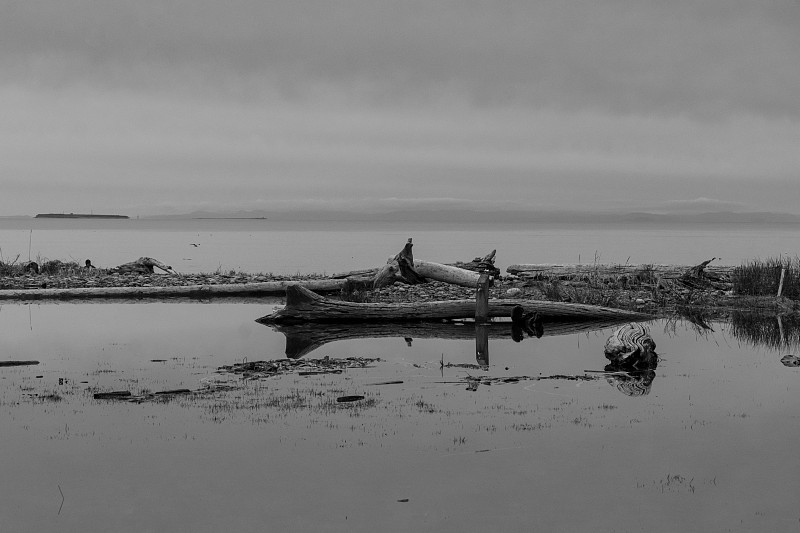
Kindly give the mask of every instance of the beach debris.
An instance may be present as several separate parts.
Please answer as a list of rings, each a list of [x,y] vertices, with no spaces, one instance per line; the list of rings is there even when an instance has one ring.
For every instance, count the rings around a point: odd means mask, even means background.
[[[480,385],[490,386],[494,384],[513,384],[528,381],[559,380],[572,381],[593,381],[598,380],[600,376],[586,375],[569,375],[555,374],[557,375],[537,376],[529,376],[525,375],[519,376],[502,376],[494,377],[486,376],[478,377],[469,375],[456,382],[439,382],[442,383],[467,383],[467,391],[477,391]]]
[[[172,395],[189,394],[193,392],[189,389],[176,389],[174,390],[159,391],[152,394],[156,395]]]
[[[245,362],[222,366],[218,368],[217,373],[227,373],[239,375],[246,379],[258,379],[287,374],[295,374],[307,376],[322,374],[338,374],[347,369],[358,368],[366,368],[381,359],[374,358],[353,357],[338,359],[327,356],[321,359],[278,359],[274,360]]]
[[[94,393],[93,395],[94,399],[110,399],[115,400],[122,399],[126,400],[131,397],[132,397],[132,393],[129,391],[111,391],[113,392],[108,392]]]
[[[788,367],[796,367],[800,366],[800,357],[793,355],[786,355],[781,358],[781,363]]]
[[[31,360],[26,361],[0,361],[0,367],[6,367],[25,366],[36,365],[40,364],[39,361]]]
[[[366,397],[362,395],[348,395],[346,396],[338,397],[337,400],[338,403],[347,403],[362,400]]]
[[[135,261],[123,264],[111,270],[112,272],[123,273],[153,274],[155,266],[156,267],[170,274],[177,274],[171,267],[155,259],[147,257],[141,257]]]

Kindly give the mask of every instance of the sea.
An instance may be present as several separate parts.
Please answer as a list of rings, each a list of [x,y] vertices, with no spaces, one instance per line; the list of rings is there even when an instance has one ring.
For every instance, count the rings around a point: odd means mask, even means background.
[[[508,323],[489,326],[488,350],[480,341],[487,327],[468,324],[369,324],[263,325],[255,320],[285,305],[280,296],[248,300],[0,301],[0,450],[0,532],[39,531],[330,531],[334,532],[477,531],[798,531],[800,468],[796,462],[800,405],[800,323],[795,317],[734,314],[725,322],[698,313],[643,323],[656,345],[658,367],[631,373],[608,369],[603,347],[616,325],[545,326],[541,336],[516,336]],[[645,263],[696,264],[713,257],[730,266],[760,258],[795,257],[800,246],[799,226],[454,225],[273,222],[269,220],[74,220],[1,219],[0,252],[3,262],[60,259],[111,267],[146,255],[172,265],[178,272],[329,273],[379,266],[412,238],[417,258],[443,262],[470,260],[496,249],[500,270],[513,263]],[[286,361],[291,356],[301,371],[279,375],[231,374],[230,367],[262,361]],[[368,364],[330,372],[330,360],[369,360]],[[94,396],[108,391],[132,395],[110,400]]]
[[[445,263],[471,260],[497,249],[496,263],[503,271],[508,265],[521,263],[588,264],[678,264],[693,265],[712,258],[720,265],[737,265],[757,259],[797,256],[800,250],[800,226],[755,224],[661,225],[650,223],[638,225],[532,224],[459,224],[332,222],[292,222],[263,219],[199,219],[177,220],[134,219],[113,220],[16,218],[0,220],[0,260],[6,262],[55,260],[83,262],[89,258],[95,266],[109,268],[145,256],[157,259],[184,273],[228,272],[232,270],[250,273],[297,274],[330,274],[378,266],[398,252],[409,238],[413,239],[415,258]]]

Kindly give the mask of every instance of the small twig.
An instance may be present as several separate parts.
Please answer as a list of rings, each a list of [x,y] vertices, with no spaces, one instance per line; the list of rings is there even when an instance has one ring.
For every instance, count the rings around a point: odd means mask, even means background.
[[[65,499],[63,492],[59,484],[58,487],[60,493],[62,497],[62,501],[60,506],[59,508],[58,515],[60,515],[61,510],[62,510]]]

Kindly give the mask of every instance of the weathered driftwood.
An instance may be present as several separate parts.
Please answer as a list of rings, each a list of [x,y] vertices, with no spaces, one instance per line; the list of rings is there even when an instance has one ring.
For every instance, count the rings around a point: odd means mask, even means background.
[[[454,266],[431,262],[414,260],[412,249],[412,239],[409,238],[403,249],[396,255],[388,260],[386,265],[377,271],[374,278],[374,288],[378,288],[398,282],[413,284],[422,283],[429,279],[472,288],[476,287],[479,279],[479,273]],[[491,256],[491,262],[495,256],[490,253],[487,257]]]
[[[319,292],[340,291],[348,280],[336,280],[322,279],[320,280],[294,281],[279,281],[239,284],[202,285],[152,287],[96,287],[57,289],[36,289],[0,290],[0,300],[68,300],[134,298],[200,298],[269,295],[282,295],[290,285],[300,285]]]
[[[141,257],[135,261],[124,264],[112,269],[113,272],[125,273],[154,274],[154,268],[156,267],[170,274],[175,274],[175,271],[169,266],[155,259],[147,257]]]
[[[471,262],[459,262],[449,265],[455,267],[480,273],[487,272],[491,275],[496,277],[500,275],[500,270],[495,265],[496,250],[492,250],[491,252],[482,258],[478,257],[474,258]]]
[[[722,276],[717,273],[711,272],[707,269],[710,263],[717,258],[712,258],[686,270],[678,279],[681,284],[692,289],[707,290],[707,289],[722,290],[727,289],[728,286]]]
[[[469,262],[460,262],[443,264],[445,266],[456,267],[460,269],[473,271],[478,273],[486,271],[495,276],[499,276],[501,271],[494,266],[496,250],[494,250],[482,258],[476,258]],[[375,267],[377,268],[362,269],[336,273],[330,276],[332,279],[354,278],[359,279],[369,277],[373,278],[384,267]],[[422,261],[423,263],[440,264]],[[415,264],[420,261],[416,259]],[[393,261],[392,257],[389,261]]]
[[[373,284],[374,288],[378,288],[392,284],[398,281],[410,284],[424,283],[425,279],[418,274],[415,270],[412,247],[413,247],[412,240],[410,237],[401,251],[393,257],[388,260],[386,264],[376,273]]]
[[[328,299],[300,286],[291,286],[286,288],[287,302],[284,308],[257,320],[263,323],[322,322],[395,322],[471,318],[475,316],[475,300],[459,300],[406,303],[355,303]],[[646,316],[639,313],[582,304],[533,300],[504,299],[489,301],[488,317],[510,317],[513,307],[520,305],[527,312],[535,312],[543,317],[582,320],[593,318],[621,318],[628,317],[632,320],[641,319]]]
[[[286,338],[285,356],[293,359],[302,357],[331,342],[367,338],[394,338],[403,339],[410,344],[414,339],[427,338],[458,340],[471,340],[475,338],[475,327],[474,323],[454,322],[432,322],[395,323],[378,322],[368,323],[315,323],[269,324],[276,331],[284,334]],[[542,323],[542,332],[544,337],[587,332],[614,327],[628,319],[591,319],[584,321],[550,321]],[[513,324],[509,322],[493,322],[487,324],[490,338],[513,338]]]
[[[655,350],[656,344],[650,335],[649,328],[645,325],[638,323],[628,323],[617,328],[606,341],[604,352],[607,359],[617,368],[654,368],[658,360]]]
[[[684,275],[687,269],[685,265],[641,264],[635,265],[625,264],[514,264],[507,267],[507,273],[530,278],[558,278],[569,279],[579,276],[611,276],[634,275],[650,271],[663,278],[676,279]],[[730,276],[733,271],[734,267],[730,266],[718,266],[706,265],[705,272],[724,278]]]

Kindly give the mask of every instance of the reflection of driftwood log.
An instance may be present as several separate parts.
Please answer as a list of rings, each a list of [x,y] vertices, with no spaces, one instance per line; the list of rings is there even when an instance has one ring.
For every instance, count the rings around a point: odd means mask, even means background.
[[[111,270],[122,274],[132,273],[147,274],[154,274],[154,266],[168,273],[175,274],[175,271],[169,266],[155,259],[147,257],[140,257],[138,260],[121,265]]]
[[[384,323],[355,323],[339,324],[331,323],[273,324],[272,328],[276,331],[284,334],[286,338],[286,356],[292,359],[302,357],[330,342],[345,340],[372,338],[391,338],[406,339],[431,338],[449,340],[473,340],[475,336],[475,325],[471,323],[457,322],[442,323],[438,322]],[[543,337],[556,336],[594,331],[619,325],[621,320],[607,319],[581,321],[548,321],[543,324]],[[487,324],[490,338],[506,338],[510,336],[511,323],[496,322]]]
[[[38,365],[39,361],[30,360],[26,361],[0,361],[0,367],[8,367],[23,366]]]
[[[475,316],[475,300],[456,300],[432,302],[400,303],[355,303],[328,299],[299,286],[291,286],[286,289],[287,298],[286,307],[258,320],[263,323],[300,322],[393,322],[470,318]],[[599,318],[640,320],[646,317],[642,314],[590,305],[546,301],[504,299],[489,301],[488,317],[510,317],[513,308],[518,305],[523,307],[525,312],[535,312],[544,317],[581,320]]]
[[[468,287],[476,287],[479,279],[479,273],[454,266],[424,261],[414,261],[412,249],[412,239],[409,238],[403,249],[375,273],[373,287],[378,288],[398,282],[412,284],[423,283],[428,279]]]

